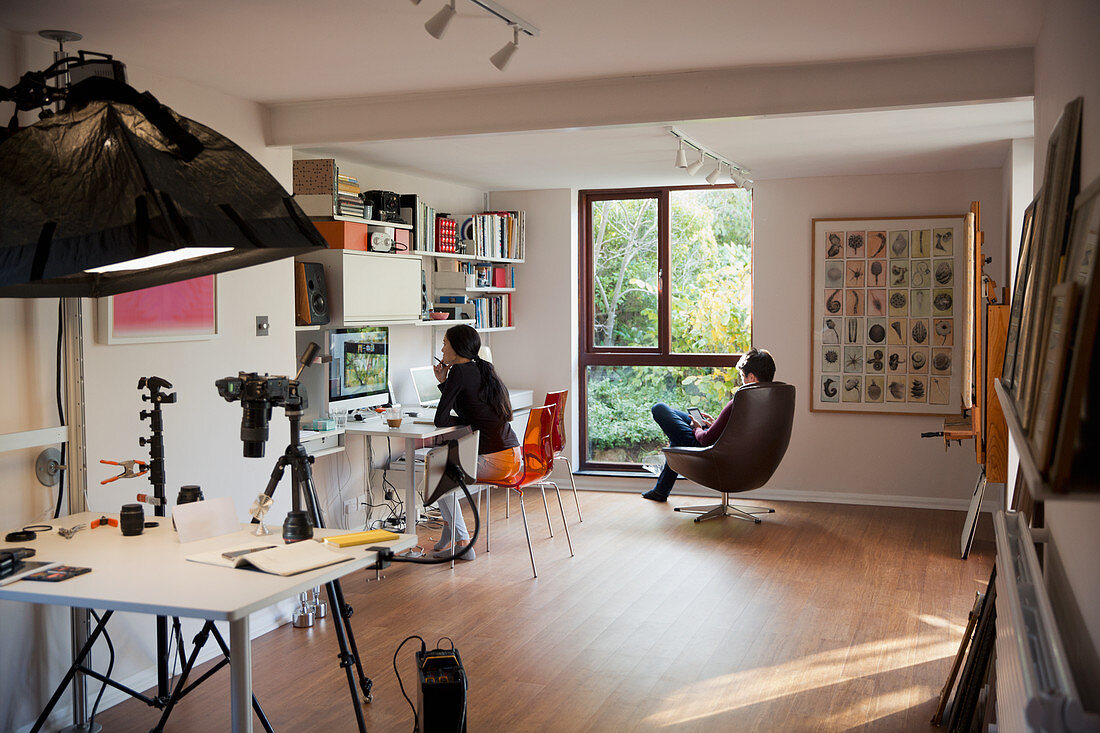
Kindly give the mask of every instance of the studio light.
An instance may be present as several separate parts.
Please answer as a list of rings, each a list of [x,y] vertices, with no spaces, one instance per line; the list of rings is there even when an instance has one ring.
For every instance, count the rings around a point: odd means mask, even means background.
[[[681,138],[675,161],[675,167],[683,169],[687,168],[688,166],[686,155],[683,144],[683,140]]]
[[[268,262],[328,247],[313,225],[273,176],[244,150],[210,128],[182,116],[125,83],[125,65],[102,55],[69,56],[62,50],[57,61],[45,71],[25,74],[16,86],[0,89],[0,101],[12,101],[22,110],[50,107],[33,126],[0,130],[0,297],[101,297]],[[87,75],[88,68],[109,69],[111,76]],[[82,79],[70,85],[66,78]]]
[[[425,23],[424,27],[430,35],[437,39],[442,38],[451,20],[456,13],[455,4],[456,0],[450,0],[450,4],[446,5]]]
[[[713,184],[717,183],[718,179],[720,178],[722,166],[723,165],[720,161],[711,172],[707,175],[705,179],[708,184]]]
[[[701,150],[700,152],[699,159],[687,167],[687,173],[694,176],[700,172],[704,165],[706,160],[706,156]]]
[[[507,44],[494,54],[490,58],[492,65],[501,71],[503,71],[518,47],[519,30],[517,26],[513,26],[513,41]]]

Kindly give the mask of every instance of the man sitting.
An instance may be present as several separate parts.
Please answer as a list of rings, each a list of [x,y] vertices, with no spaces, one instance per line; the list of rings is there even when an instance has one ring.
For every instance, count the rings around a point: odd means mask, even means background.
[[[703,418],[701,423],[685,412],[674,409],[664,403],[654,405],[651,411],[654,419],[668,438],[672,447],[698,447],[713,445],[726,427],[736,398],[736,392],[734,398],[729,401],[716,419],[705,413],[701,413]],[[772,357],[767,350],[753,348],[742,356],[737,365],[745,387],[773,380],[776,368]],[[666,502],[678,476],[666,463],[653,489],[641,494],[644,498],[659,502]]]

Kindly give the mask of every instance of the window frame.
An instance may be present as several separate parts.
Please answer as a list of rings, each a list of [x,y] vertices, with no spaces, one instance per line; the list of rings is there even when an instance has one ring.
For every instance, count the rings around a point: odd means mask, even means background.
[[[588,460],[587,439],[587,368],[591,366],[722,367],[735,367],[742,354],[686,354],[673,352],[671,348],[670,263],[671,232],[670,195],[672,191],[693,190],[737,189],[736,184],[579,190],[578,195],[579,257],[579,286],[581,293],[579,312],[578,384],[579,471],[637,473],[639,465]],[[658,236],[658,345],[654,347],[616,346],[596,346],[594,340],[594,269],[592,259],[591,206],[594,201],[653,198],[657,200]],[[754,231],[750,221],[750,290],[755,287],[755,262]],[[755,335],[754,309],[750,309],[750,334]],[[752,203],[750,199],[750,219],[752,215]]]

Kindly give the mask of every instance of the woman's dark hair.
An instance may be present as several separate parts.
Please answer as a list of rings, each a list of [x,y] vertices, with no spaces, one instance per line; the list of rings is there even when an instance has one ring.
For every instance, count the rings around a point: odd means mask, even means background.
[[[456,355],[471,360],[479,370],[481,377],[480,398],[493,409],[504,421],[509,421],[513,418],[508,390],[499,377],[491,363],[480,358],[481,341],[480,336],[474,328],[464,323],[449,328],[446,333],[447,341]]]
[[[737,365],[738,369],[747,374],[754,374],[760,382],[769,382],[773,381],[776,368],[773,358],[767,350],[752,348],[742,356]]]

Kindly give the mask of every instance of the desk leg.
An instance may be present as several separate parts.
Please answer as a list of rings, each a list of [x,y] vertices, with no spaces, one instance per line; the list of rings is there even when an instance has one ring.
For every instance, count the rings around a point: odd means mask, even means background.
[[[405,438],[406,469],[405,474],[406,483],[405,498],[405,511],[406,527],[405,532],[416,535],[416,522],[418,514],[416,507],[416,484],[415,457],[416,439]]]
[[[252,733],[252,714],[251,649],[249,635],[249,617],[245,617],[230,622],[230,653],[232,730],[236,733]]]

